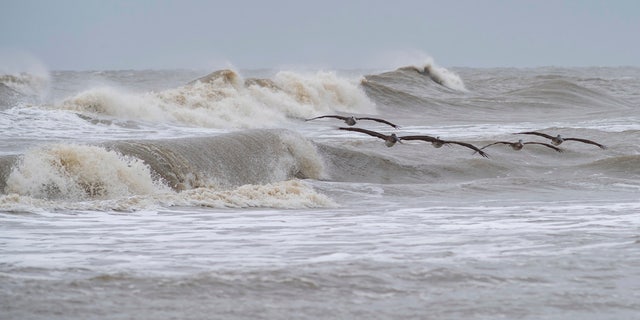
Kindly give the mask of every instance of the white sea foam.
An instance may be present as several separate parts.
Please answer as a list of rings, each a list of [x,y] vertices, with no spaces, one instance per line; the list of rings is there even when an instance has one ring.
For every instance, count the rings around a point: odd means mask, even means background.
[[[0,211],[31,211],[38,208],[81,210],[111,210],[126,211],[139,210],[161,206],[255,207],[297,208],[308,207],[325,207],[335,205],[331,199],[314,191],[310,186],[298,180],[276,181],[264,184],[251,184],[230,188],[221,188],[214,185],[176,192],[168,187],[151,171],[150,167],[141,160],[96,146],[69,144],[55,144],[33,149],[22,156],[7,178],[4,196],[0,197]],[[284,135],[282,148],[289,149],[292,164],[274,163],[272,175],[283,177],[289,175],[278,171],[292,167],[308,176],[317,177],[323,175],[323,165],[311,143],[294,135]]]
[[[210,188],[197,188],[170,195],[166,195],[156,200],[165,205],[190,206],[198,206],[222,208],[228,207],[233,208],[263,207],[274,208],[299,208],[322,207],[333,207],[337,205],[328,197],[315,191],[312,187],[298,180],[289,180],[261,185],[246,185],[230,190],[217,190]]]
[[[142,94],[142,95],[125,92],[112,87],[97,87],[82,92],[74,96],[63,101],[61,105],[53,107],[85,113],[100,115],[105,115],[122,119],[150,121],[160,122],[177,120],[174,115],[166,107],[162,105],[160,100],[152,94]]]
[[[450,89],[458,91],[467,91],[463,81],[460,76],[453,72],[443,67],[436,65],[432,58],[429,58],[421,64],[413,65],[419,72],[428,74],[434,81]]]
[[[270,85],[262,85],[258,82],[249,82],[245,85],[241,78],[234,72],[223,77],[196,81],[180,87],[159,92],[150,92],[143,94],[134,94],[108,87],[98,87],[80,93],[64,101],[56,107],[86,113],[102,115],[132,120],[180,123],[186,125],[213,128],[262,128],[275,127],[287,122],[287,118],[301,118],[310,117],[322,113],[339,111],[356,113],[375,113],[375,107],[358,85],[358,81],[338,77],[335,73],[327,72],[306,75],[290,72],[279,72],[273,80],[267,80]]]
[[[260,185],[245,185],[226,190],[221,190],[214,188],[198,188],[177,192],[164,188],[157,188],[153,194],[121,196],[110,199],[85,199],[81,201],[76,199],[53,199],[39,198],[31,195],[12,193],[0,196],[0,211],[7,212],[31,212],[35,213],[46,212],[53,210],[88,210],[129,212],[145,210],[153,210],[175,206],[186,207],[231,208],[270,208],[291,209],[314,208],[329,208],[338,206],[331,198],[314,190],[311,186],[301,180],[289,180]],[[73,190],[76,194],[81,192]]]
[[[63,199],[79,201],[93,199],[109,199],[137,195],[155,193],[168,188],[152,178],[152,173],[147,165],[135,158],[124,156],[112,151],[108,151],[101,147],[80,145],[56,144],[50,146],[31,150],[22,157],[7,179],[5,192],[43,199]]]

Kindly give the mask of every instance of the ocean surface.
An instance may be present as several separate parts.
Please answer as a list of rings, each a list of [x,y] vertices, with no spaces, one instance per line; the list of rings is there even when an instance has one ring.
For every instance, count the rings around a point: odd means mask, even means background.
[[[388,70],[188,70],[57,71],[0,75],[0,319],[640,319],[640,68],[444,68],[428,62]],[[336,118],[304,119],[332,115],[380,118],[398,125],[398,130],[378,121],[360,120],[354,127],[400,136],[427,135],[480,147],[496,142],[552,142],[542,136],[517,134],[527,130],[593,141],[607,147],[568,140],[558,146],[562,153],[542,144],[527,144],[518,152],[505,143],[486,147],[488,159],[457,143],[435,148],[429,142],[404,140],[390,148],[376,136],[338,129],[348,125]]]

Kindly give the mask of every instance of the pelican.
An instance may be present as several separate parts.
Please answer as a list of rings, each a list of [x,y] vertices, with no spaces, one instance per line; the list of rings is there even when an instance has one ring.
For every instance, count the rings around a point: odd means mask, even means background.
[[[336,118],[344,121],[347,125],[351,126],[355,125],[358,120],[370,120],[380,122],[388,125],[395,128],[398,128],[398,126],[390,122],[383,119],[367,117],[360,117],[348,116],[350,117],[335,115],[326,115],[304,120],[309,121],[322,118]]]
[[[390,134],[392,135],[387,135],[373,131],[359,128],[353,128],[341,127],[338,129],[343,130],[352,131],[364,133],[381,139],[385,141],[385,146],[390,147],[394,146],[398,142],[402,143],[400,138],[394,133]]]
[[[439,148],[443,146],[443,145],[456,144],[469,148],[476,151],[482,156],[488,158],[488,155],[480,149],[473,145],[469,143],[447,140],[442,140],[438,138],[440,137],[435,137],[423,135],[424,136],[403,136],[399,138],[402,140],[420,140],[430,142],[435,148]]]
[[[578,138],[566,138],[562,137],[559,133],[556,137],[550,135],[538,132],[532,131],[528,131],[530,132],[520,132],[515,134],[523,134],[536,135],[541,136],[545,138],[550,139],[552,144],[556,146],[560,145],[561,144],[565,141],[576,141],[595,145],[601,148],[602,149],[607,149],[607,147],[603,145],[590,140]]]
[[[525,142],[521,139],[516,142],[514,142],[500,141],[489,144],[479,149],[481,149],[481,150],[493,145],[500,144],[506,144],[510,146],[515,150],[520,150],[525,146],[523,145],[532,144],[536,144],[545,146],[549,148],[553,149],[558,152],[562,152],[563,150],[557,147],[550,144],[539,142]]]

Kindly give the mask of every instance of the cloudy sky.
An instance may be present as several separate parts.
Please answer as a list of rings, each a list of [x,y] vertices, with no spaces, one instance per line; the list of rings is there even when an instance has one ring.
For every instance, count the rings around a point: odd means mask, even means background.
[[[38,62],[52,70],[159,69],[185,68],[196,69],[229,66],[244,69],[298,66],[345,69],[407,65],[430,55],[442,67],[621,66],[640,66],[640,1],[634,0],[406,0],[339,0],[293,1],[275,0],[255,1],[233,0],[218,1],[208,0],[0,0],[0,68]]]

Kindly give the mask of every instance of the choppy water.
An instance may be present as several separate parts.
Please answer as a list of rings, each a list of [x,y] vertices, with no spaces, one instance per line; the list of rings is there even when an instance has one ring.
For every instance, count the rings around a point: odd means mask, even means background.
[[[48,75],[4,75],[0,89],[0,311],[3,319],[64,319],[111,318],[162,319],[328,318],[435,319],[632,319],[640,312],[640,68],[445,69],[428,64],[391,70],[321,72],[265,70],[235,72],[155,71],[54,72]],[[397,130],[376,121],[359,121],[357,127],[405,136],[428,135],[484,146],[497,141],[550,142],[541,137],[513,133],[532,130],[597,141],[608,149],[569,140],[560,145],[562,152],[531,143],[518,152],[503,144],[486,147],[487,159],[458,144],[435,149],[427,142],[409,141],[387,148],[381,140],[362,133],[338,130],[344,123],[336,119],[303,120],[325,114],[381,117],[401,126]]]

